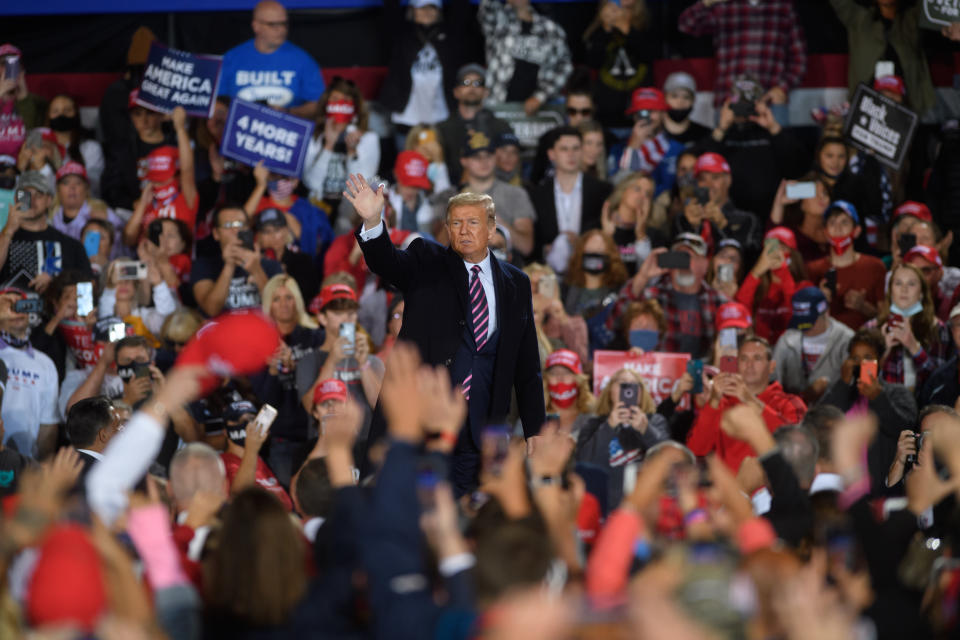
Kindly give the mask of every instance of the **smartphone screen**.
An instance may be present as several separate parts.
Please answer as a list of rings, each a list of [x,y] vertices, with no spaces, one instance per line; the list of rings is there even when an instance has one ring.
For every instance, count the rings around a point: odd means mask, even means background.
[[[671,251],[657,255],[657,266],[662,269],[669,269],[686,270],[690,268],[691,257],[689,253],[681,251]]]
[[[17,313],[40,313],[43,308],[43,301],[38,298],[27,298],[16,301],[14,304],[14,311]]]
[[[687,362],[686,368],[688,373],[692,376],[694,385],[693,389],[691,391],[695,394],[703,392],[703,382],[702,378],[703,370],[703,361],[699,359],[692,359]]]
[[[825,279],[827,288],[835,295],[837,288],[837,273],[836,269],[829,269],[825,275]]]
[[[620,383],[619,398],[622,404],[626,407],[638,406],[638,397],[639,387],[638,383],[631,382]]]
[[[860,380],[866,384],[872,384],[872,381],[877,378],[878,368],[878,364],[876,360],[862,360],[860,366]]]
[[[85,317],[91,313],[94,307],[93,296],[93,282],[80,282],[76,284],[77,292],[77,313],[79,317]]]
[[[348,347],[344,351],[349,354],[353,354],[355,347],[355,343],[356,327],[354,322],[342,322],[339,331],[339,336],[347,339],[348,343]]]
[[[736,328],[726,328],[719,331],[719,346],[722,348],[727,348],[738,349],[738,336]]]
[[[507,425],[492,425],[485,428],[482,433],[481,448],[483,471],[495,476],[500,476],[509,451],[510,431]]]
[[[808,182],[799,182],[786,185],[786,198],[793,200],[801,200],[816,197],[816,186],[815,182],[810,181]]]
[[[733,264],[721,264],[717,266],[717,277],[720,282],[734,282],[735,268]]]
[[[277,416],[277,410],[272,406],[268,404],[264,404],[255,418],[254,421],[258,427],[262,435],[266,435]]]

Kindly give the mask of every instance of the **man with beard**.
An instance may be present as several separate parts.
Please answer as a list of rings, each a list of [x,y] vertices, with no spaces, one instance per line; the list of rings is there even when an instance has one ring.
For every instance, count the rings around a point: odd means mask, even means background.
[[[486,70],[478,64],[466,64],[457,71],[453,95],[458,105],[449,118],[437,126],[443,145],[443,152],[451,183],[455,185],[459,184],[463,172],[460,161],[469,131],[484,131],[492,140],[497,140],[502,134],[513,132],[509,124],[495,117],[493,113],[482,106],[489,93],[485,85]]]

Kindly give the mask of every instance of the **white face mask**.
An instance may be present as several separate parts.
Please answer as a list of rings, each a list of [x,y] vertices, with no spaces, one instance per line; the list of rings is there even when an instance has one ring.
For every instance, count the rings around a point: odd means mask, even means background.
[[[674,281],[677,287],[690,287],[696,284],[696,276],[691,273],[678,273],[674,275]]]

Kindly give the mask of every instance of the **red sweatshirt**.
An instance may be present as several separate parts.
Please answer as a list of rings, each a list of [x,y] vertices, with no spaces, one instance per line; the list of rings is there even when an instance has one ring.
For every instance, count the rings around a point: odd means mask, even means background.
[[[791,299],[796,289],[796,284],[787,266],[783,266],[773,273],[779,281],[773,280],[764,297],[755,306],[754,299],[756,291],[760,284],[760,280],[749,273],[741,285],[734,299],[749,308],[753,316],[755,334],[767,339],[771,344],[775,344],[783,332],[787,329],[792,313]]]
[[[721,400],[718,408],[714,408],[708,403],[700,411],[688,436],[687,445],[696,456],[704,456],[714,451],[734,473],[738,472],[741,463],[745,457],[755,454],[747,443],[729,436],[721,430],[720,424],[724,411],[740,403],[740,399],[724,396]],[[762,416],[771,433],[785,424],[795,424],[801,421],[807,410],[806,406],[799,396],[786,393],[779,382],[774,382],[758,395],[757,399],[764,404]]]

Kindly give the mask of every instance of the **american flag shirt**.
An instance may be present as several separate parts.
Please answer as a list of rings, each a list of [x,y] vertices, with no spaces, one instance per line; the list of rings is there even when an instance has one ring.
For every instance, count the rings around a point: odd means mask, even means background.
[[[748,0],[728,0],[708,7],[700,0],[679,15],[678,27],[681,32],[694,36],[713,35],[716,61],[714,93],[714,102],[717,107],[728,97],[736,76],[749,73],[765,90],[778,86],[787,92],[799,85],[806,71],[805,38],[790,0],[762,0],[753,4]]]

